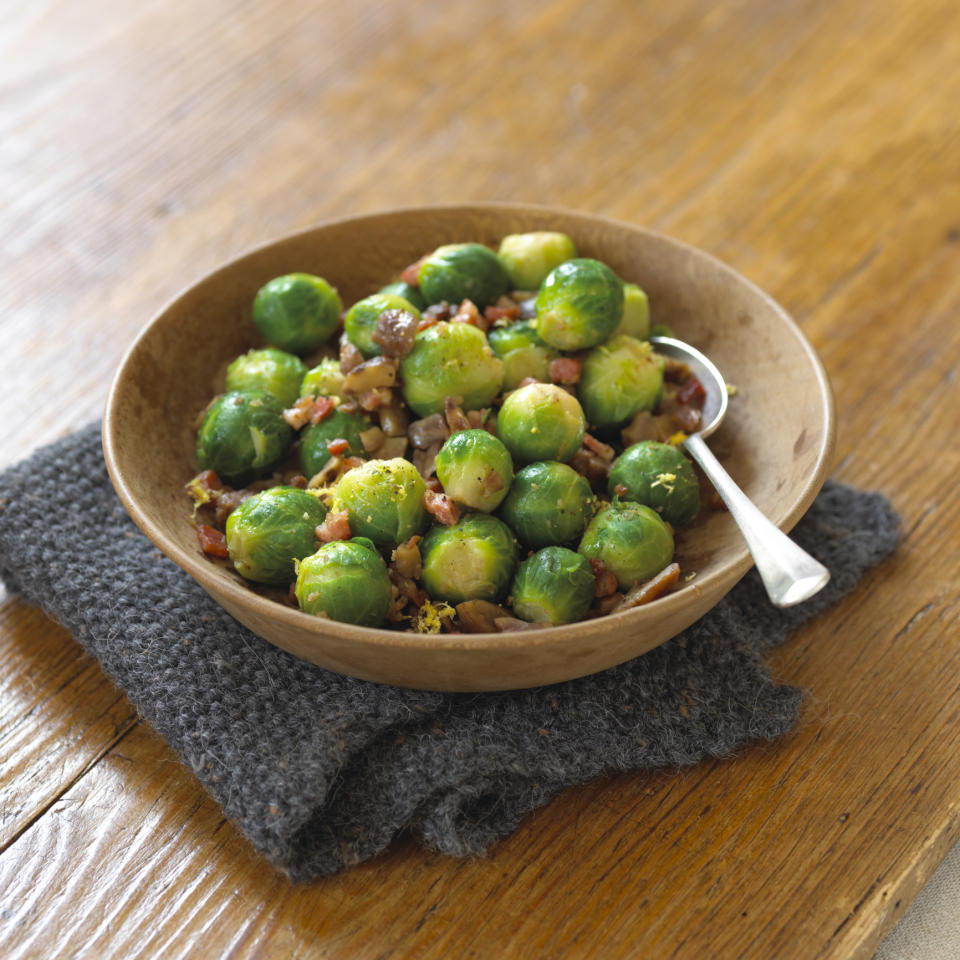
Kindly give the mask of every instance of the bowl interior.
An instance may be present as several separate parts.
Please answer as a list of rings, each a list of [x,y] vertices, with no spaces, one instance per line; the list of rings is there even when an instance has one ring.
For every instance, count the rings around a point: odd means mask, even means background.
[[[251,319],[251,304],[258,289],[275,276],[299,270],[319,274],[337,287],[346,305],[377,290],[411,262],[441,243],[475,240],[495,247],[506,233],[545,229],[561,230],[573,236],[581,255],[596,257],[648,292],[654,322],[667,322],[678,336],[703,350],[738,389],[723,426],[710,438],[710,446],[758,507],[786,530],[794,525],[819,490],[830,462],[834,433],[832,394],[821,364],[802,334],[777,304],[734,271],[700,251],[646,230],[586,214],[510,205],[477,205],[404,210],[337,221],[266,245],[221,268],[187,289],[147,326],[127,354],[111,388],[104,423],[105,455],[116,490],[133,518],[158,547],[194,577],[234,615],[268,640],[321,665],[363,678],[425,688],[473,690],[529,686],[593,672],[635,656],[676,634],[720,599],[751,565],[747,550],[729,514],[707,510],[678,537],[677,559],[685,573],[697,575],[672,595],[632,611],[564,627],[491,635],[417,635],[318,620],[256,594],[235,574],[200,555],[183,485],[197,472],[193,424],[198,413],[221,388],[225,366],[236,355],[260,343]]]

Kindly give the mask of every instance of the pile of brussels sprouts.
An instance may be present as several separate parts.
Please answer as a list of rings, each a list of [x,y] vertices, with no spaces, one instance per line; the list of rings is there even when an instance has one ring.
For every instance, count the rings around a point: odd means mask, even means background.
[[[239,356],[227,367],[225,389],[203,412],[195,444],[201,472],[189,484],[202,551],[227,560],[250,582],[282,590],[307,613],[361,625],[476,632],[568,623],[649,601],[674,587],[680,572],[673,560],[675,531],[692,521],[700,509],[699,478],[676,444],[697,425],[703,389],[687,369],[658,355],[647,340],[651,331],[647,296],[596,259],[579,257],[570,237],[553,231],[506,236],[497,252],[477,243],[445,244],[405,269],[398,279],[344,310],[339,295],[325,279],[302,272],[279,277],[262,286],[253,303],[253,322],[267,346]]]

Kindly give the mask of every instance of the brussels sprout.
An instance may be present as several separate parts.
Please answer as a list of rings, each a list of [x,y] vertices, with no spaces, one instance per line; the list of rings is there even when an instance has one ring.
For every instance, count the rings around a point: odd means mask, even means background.
[[[513,478],[513,468],[510,454],[502,442],[485,430],[475,429],[455,433],[447,439],[436,458],[436,471],[445,493],[458,503],[473,509],[488,512],[496,508],[507,494]]]
[[[672,533],[657,513],[649,507],[640,504],[615,500],[601,509],[587,527],[578,549],[586,558],[601,560],[608,571],[614,574],[621,590],[629,590],[634,584],[651,578],[671,562],[674,548]]]
[[[551,361],[561,356],[559,352],[545,343],[536,332],[532,321],[526,320],[490,330],[487,336],[493,353],[504,362],[503,390],[514,390],[524,378],[531,377],[542,382],[549,382],[549,366]]]
[[[479,243],[462,243],[441,246],[422,261],[418,274],[418,286],[428,305],[445,301],[458,305],[464,299],[469,299],[481,310],[493,303],[509,289],[509,280],[504,266],[493,251]]]
[[[567,543],[579,537],[590,519],[596,501],[588,480],[566,464],[547,461],[529,464],[517,473],[510,490],[501,507],[500,515],[510,526],[523,544],[534,549]]]
[[[290,583],[296,578],[295,562],[315,552],[315,527],[322,523],[326,515],[326,508],[317,498],[295,487],[277,486],[258,493],[246,500],[229,514],[226,524],[226,536],[229,556],[237,572],[247,579],[264,583],[280,585]]]
[[[293,354],[271,347],[253,350],[236,358],[228,367],[226,373],[226,390],[231,391],[262,390],[275,396],[285,407],[291,406],[298,397],[300,385],[307,368],[300,359]]]
[[[217,399],[206,412],[196,439],[196,453],[201,469],[213,469],[223,481],[239,486],[262,473],[284,456],[293,441],[294,433],[283,417],[283,406],[274,396],[263,391],[228,392]]]
[[[426,486],[422,477],[412,463],[399,457],[388,460],[372,460],[346,473],[336,487],[333,510],[348,512],[350,529],[356,535],[369,538],[380,548],[394,548],[422,530],[426,522],[427,516],[423,503]]]
[[[605,343],[593,348],[584,359],[577,391],[589,424],[599,429],[620,426],[640,411],[654,409],[662,393],[664,362],[662,357],[654,352],[650,344],[625,335],[617,335]]]
[[[370,542],[364,538],[355,538],[348,541],[337,541],[326,544],[300,562],[295,591],[300,608],[311,615],[325,615],[333,620],[365,626],[378,626],[383,623],[390,606],[391,588],[389,576],[383,560]]]
[[[584,413],[577,399],[560,387],[553,384],[533,383],[514,391],[507,396],[502,405],[498,417],[498,435],[510,452],[515,462],[526,463],[542,460],[566,461],[572,458],[581,445],[585,429]]]
[[[371,339],[376,330],[380,314],[387,310],[398,309],[406,311],[421,319],[420,311],[412,304],[401,296],[379,293],[359,301],[351,306],[344,319],[344,329],[349,341],[357,347],[366,359],[381,355],[382,348]]]
[[[426,309],[427,304],[418,288],[402,281],[397,281],[386,285],[377,292],[386,295],[393,295],[401,297],[413,306],[419,311]]]
[[[511,531],[503,522],[487,513],[469,514],[454,525],[434,527],[421,542],[422,568],[422,582],[430,597],[456,604],[470,599],[499,600],[506,592],[517,565],[518,545]]]
[[[360,434],[372,426],[371,420],[361,413],[345,413],[338,409],[320,422],[308,425],[301,433],[300,446],[300,461],[303,474],[309,479],[324,468],[331,456],[326,446],[332,440],[343,439],[348,442],[349,447],[345,455],[366,458],[366,452],[361,439]]]
[[[501,242],[498,254],[507,271],[513,290],[536,291],[550,272],[561,264],[576,257],[577,251],[571,238],[563,233],[542,231],[505,236]]]
[[[300,396],[324,396],[341,397],[343,388],[344,376],[340,369],[339,359],[331,357],[322,358],[320,363],[306,372],[300,386]]]
[[[674,337],[675,335],[671,327],[665,323],[656,323],[651,326],[648,337],[658,336],[667,337]]]
[[[585,258],[568,261],[554,269],[544,281],[536,298],[536,330],[543,340],[561,350],[573,351],[593,346],[606,340],[616,329],[622,320],[624,298],[622,282],[611,269],[599,261]]]
[[[511,587],[512,608],[517,617],[533,622],[557,625],[574,622],[583,618],[592,603],[596,581],[589,560],[583,555],[559,546],[548,546],[521,563]]]
[[[503,380],[503,364],[492,352],[483,332],[471,324],[440,322],[417,333],[412,351],[401,361],[402,390],[407,403],[421,418],[444,410],[444,399],[448,396],[461,398],[461,405],[465,410],[478,409],[488,405],[500,391]]]
[[[615,334],[624,334],[642,340],[646,339],[650,334],[650,313],[647,295],[637,284],[624,283],[624,304],[622,320],[616,330]]]
[[[253,306],[253,320],[259,332],[268,343],[293,353],[303,354],[315,349],[327,341],[336,329],[343,304],[336,290],[323,278],[304,273],[293,273],[273,279],[258,291]]]
[[[676,529],[692,521],[699,511],[700,504],[698,479],[689,460],[675,446],[654,441],[643,441],[628,448],[614,463],[609,478],[609,492],[613,495],[618,487],[622,488],[619,496],[651,507]]]

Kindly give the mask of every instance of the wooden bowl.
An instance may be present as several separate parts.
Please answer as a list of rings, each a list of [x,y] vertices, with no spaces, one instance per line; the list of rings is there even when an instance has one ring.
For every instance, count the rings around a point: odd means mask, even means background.
[[[820,489],[830,462],[835,430],[832,394],[825,371],[810,344],[780,306],[735,271],[705,253],[645,229],[586,214],[519,205],[479,204],[401,210],[331,222],[261,247],[219,269],[188,288],[147,325],[125,357],[111,387],[102,428],[106,461],[118,496],[142,531],[237,619],[271,643],[328,669],[360,678],[415,688],[460,691],[512,689],[552,683],[599,671],[639,655],[668,640],[711,609],[749,569],[752,560],[729,514],[707,510],[678,537],[677,557],[684,572],[697,574],[674,593],[637,609],[570,625],[504,634],[419,634],[361,627],[316,618],[257,594],[231,571],[206,559],[199,551],[184,486],[198,469],[194,453],[194,419],[221,386],[225,363],[260,342],[250,316],[255,292],[273,277],[299,270],[322,275],[338,288],[346,305],[379,289],[408,264],[442,243],[479,241],[495,247],[506,233],[559,229],[574,238],[581,255],[598,258],[648,292],[654,322],[668,322],[678,336],[705,351],[739,392],[710,446],[760,509],[786,531],[797,522]]]

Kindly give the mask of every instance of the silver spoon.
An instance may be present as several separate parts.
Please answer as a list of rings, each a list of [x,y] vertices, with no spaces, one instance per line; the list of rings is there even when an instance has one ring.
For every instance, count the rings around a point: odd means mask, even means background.
[[[776,606],[787,607],[808,599],[824,587],[830,579],[829,570],[798,546],[778,528],[756,507],[731,478],[704,442],[719,426],[727,412],[728,396],[726,384],[718,369],[705,355],[684,342],[673,338],[654,336],[649,339],[658,352],[687,364],[706,390],[700,430],[686,437],[683,446],[703,470],[728,508],[744,537],[770,599]]]

